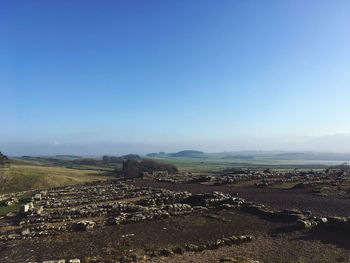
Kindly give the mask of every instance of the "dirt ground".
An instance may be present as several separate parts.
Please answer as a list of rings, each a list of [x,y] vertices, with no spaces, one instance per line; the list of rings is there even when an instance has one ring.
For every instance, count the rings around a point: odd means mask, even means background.
[[[45,260],[69,259],[76,258],[83,260],[89,257],[102,257],[105,261],[100,262],[114,262],[122,256],[127,254],[144,255],[151,255],[152,251],[167,248],[175,248],[190,243],[198,245],[224,237],[246,235],[254,236],[253,242],[221,247],[215,250],[206,250],[202,252],[186,252],[182,255],[177,254],[171,257],[149,257],[139,262],[217,262],[224,257],[233,256],[243,256],[266,263],[285,262],[295,263],[324,262],[350,262],[350,231],[341,230],[320,227],[310,231],[291,229],[291,223],[277,222],[267,218],[250,214],[240,210],[229,209],[217,211],[213,210],[198,212],[194,212],[189,215],[115,226],[106,226],[82,232],[68,232],[53,236],[4,242],[0,244],[0,262],[12,263],[23,262],[41,262]],[[137,186],[149,186],[179,191],[187,190],[193,194],[216,191],[221,191],[227,193],[236,193],[247,200],[265,204],[277,209],[288,209],[297,208],[303,210],[311,210],[314,214],[325,215],[350,215],[350,200],[333,197],[314,196],[311,189],[301,189],[255,188],[251,186],[234,186],[230,185],[212,186],[196,184],[177,184],[138,180],[131,183]]]
[[[324,230],[310,231],[287,231],[289,224],[274,222],[253,215],[238,211],[222,211],[214,214],[225,221],[210,217],[205,213],[195,213],[191,215],[118,226],[110,226],[86,232],[76,232],[63,234],[56,237],[36,238],[29,240],[14,241],[5,245],[1,245],[0,254],[1,262],[20,262],[78,258],[82,259],[91,256],[100,256],[104,258],[114,259],[126,253],[146,254],[150,251],[161,248],[172,248],[185,243],[203,244],[207,241],[234,235],[254,235],[254,240],[250,243],[222,247],[216,250],[210,250],[198,253],[189,252],[169,258],[152,258],[152,262],[214,262],[224,257],[231,256],[243,256],[252,258],[261,262],[350,262],[350,244],[348,240],[349,233]]]
[[[333,196],[317,196],[312,193],[312,188],[298,189],[259,188],[252,186],[243,187],[238,185],[224,185],[212,186],[197,184],[176,184],[142,180],[138,180],[132,183],[136,186],[148,186],[162,188],[179,191],[188,191],[195,194],[216,191],[220,191],[226,193],[238,193],[239,196],[247,200],[261,204],[267,205],[277,210],[290,209],[299,209],[303,211],[310,210],[313,214],[321,216],[350,216],[350,199],[346,199]]]

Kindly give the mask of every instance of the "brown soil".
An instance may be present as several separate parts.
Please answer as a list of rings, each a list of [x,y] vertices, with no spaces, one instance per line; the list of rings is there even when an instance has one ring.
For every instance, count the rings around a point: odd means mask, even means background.
[[[106,259],[116,260],[123,255],[133,253],[140,255],[148,254],[157,249],[182,246],[186,243],[202,244],[224,237],[235,235],[254,235],[254,240],[249,243],[222,247],[216,250],[209,250],[198,253],[188,252],[183,255],[178,255],[168,258],[154,257],[146,262],[216,262],[222,258],[230,256],[242,256],[265,262],[288,262],[292,263],[321,262],[350,262],[350,252],[349,231],[325,228],[320,227],[310,231],[293,231],[290,223],[278,222],[236,210],[224,210],[216,212],[211,210],[207,212],[194,212],[190,215],[117,226],[107,226],[83,232],[68,232],[54,236],[4,242],[0,242],[0,262],[12,263],[31,261],[38,262],[49,260],[95,257],[101,256]],[[237,193],[246,200],[265,204],[277,209],[288,209],[297,208],[303,210],[311,210],[314,214],[325,215],[350,215],[350,200],[342,199],[335,196],[314,196],[311,189],[287,189],[265,188],[261,189],[250,186],[225,185],[217,186],[212,186],[196,184],[174,184],[139,180],[132,183],[136,186],[149,186],[180,191],[189,191],[195,194],[216,191],[221,191],[227,193]]]
[[[203,244],[208,241],[215,240],[224,236],[251,234],[256,238],[250,243],[223,247],[217,250],[212,250],[199,253],[187,253],[170,258],[152,258],[153,262],[213,262],[223,257],[237,255],[250,257],[263,262],[294,262],[298,260],[304,260],[298,262],[344,262],[350,258],[350,245],[347,241],[349,233],[320,230],[309,232],[301,231],[291,232],[287,231],[289,224],[272,222],[256,216],[237,211],[222,211],[215,214],[220,218],[224,218],[226,222],[207,217],[207,214],[194,213],[192,215],[118,226],[110,226],[86,232],[79,232],[67,233],[54,237],[37,238],[30,240],[15,241],[0,245],[0,258],[5,259],[1,262],[23,262],[27,260],[38,261],[53,259],[65,259],[78,258],[82,259],[89,256],[99,256],[114,259],[128,252],[143,254],[158,248],[171,248],[186,243]]]
[[[350,216],[350,199],[346,199],[333,196],[315,196],[312,192],[312,188],[298,189],[286,189],[266,188],[244,187],[233,185],[226,185],[212,186],[197,184],[178,184],[139,180],[132,183],[136,186],[149,186],[169,189],[179,191],[188,191],[192,193],[202,193],[216,191],[221,191],[225,193],[238,193],[240,197],[244,198],[247,200],[261,204],[268,205],[277,210],[290,209],[311,210],[315,215],[326,216]]]

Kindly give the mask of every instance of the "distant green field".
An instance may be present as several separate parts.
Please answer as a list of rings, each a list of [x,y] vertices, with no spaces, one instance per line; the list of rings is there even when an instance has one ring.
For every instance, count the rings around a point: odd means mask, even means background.
[[[350,154],[323,153],[303,152],[269,152],[257,151],[235,152],[206,153],[198,151],[187,150],[174,153],[152,153],[142,158],[149,158],[161,162],[175,164],[181,171],[196,172],[218,172],[226,169],[239,168],[266,169],[266,168],[277,169],[325,169],[332,165],[339,164],[350,159]],[[20,159],[11,159],[11,164],[38,166],[63,167],[67,168],[98,171],[111,172],[116,169],[121,169],[122,163],[126,158],[138,155],[128,155],[127,156],[111,157],[117,161],[113,162],[105,162],[104,158],[96,158],[57,156],[35,157],[26,156]]]
[[[161,162],[170,163],[176,165],[180,170],[190,172],[219,172],[227,169],[238,168],[265,169],[269,168],[278,170],[303,169],[309,170],[310,169],[323,169],[327,168],[329,164],[309,163],[305,161],[277,160],[263,159],[249,159],[251,160],[235,158],[237,159],[208,158],[202,158],[164,157],[154,157],[151,159]]]
[[[325,153],[303,152],[271,152],[255,151],[207,153],[189,150],[176,153],[153,153],[148,155],[149,158],[163,162],[168,162],[174,164],[184,171],[201,172],[215,172],[226,169],[233,168],[259,168],[264,169],[268,168],[277,169],[324,169],[330,166],[340,164],[344,162],[350,162],[350,154],[344,153]]]

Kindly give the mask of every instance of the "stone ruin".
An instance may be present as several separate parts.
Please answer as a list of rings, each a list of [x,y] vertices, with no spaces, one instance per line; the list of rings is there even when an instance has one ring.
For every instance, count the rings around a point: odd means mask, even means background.
[[[250,202],[240,198],[235,194],[225,194],[221,192],[215,192],[200,194],[194,194],[184,191],[179,192],[149,187],[136,187],[121,180],[117,179],[49,189],[38,191],[27,204],[21,206],[16,221],[0,220],[0,242],[7,242],[11,240],[27,239],[45,236],[51,236],[70,231],[85,231],[110,225],[130,224],[142,221],[153,220],[177,216],[184,216],[196,212],[212,210],[233,209],[284,222],[292,222],[295,229],[308,230],[317,227],[329,227],[350,230],[350,217],[318,217],[307,211],[291,210],[276,211],[268,207]],[[216,184],[241,182],[250,179],[261,179],[261,183],[270,185],[288,182],[298,182],[315,185],[321,182],[331,183],[349,181],[349,174],[331,174],[314,172],[309,174],[301,173],[286,173],[282,182],[279,178],[281,174],[275,173],[255,172],[249,171],[242,173],[223,174],[214,179],[210,176],[204,176],[200,177],[190,174],[187,182],[208,183]],[[184,244],[185,251],[202,251],[206,249],[214,249],[224,245],[231,245],[250,241],[254,238],[250,236],[242,236],[238,237],[228,237],[208,242],[204,244]],[[159,181],[167,181],[167,172],[146,174],[143,178],[152,177]],[[179,250],[167,251],[163,250],[154,253],[161,255],[171,255],[175,253],[180,253]],[[1,197],[7,200],[16,202],[19,193]],[[176,182],[185,176],[177,174],[171,182]],[[50,262],[66,262],[64,261],[46,261]],[[76,263],[78,259],[70,262]]]
[[[0,221],[0,239],[4,241],[16,239],[23,239],[57,234],[68,231],[85,231],[106,225],[128,224],[148,220],[153,220],[175,216],[181,216],[190,214],[194,211],[198,211],[210,209],[240,209],[247,212],[272,218],[295,221],[298,226],[308,228],[320,225],[343,227],[349,229],[350,219],[333,217],[326,218],[316,217],[307,212],[301,212],[296,210],[275,211],[262,205],[253,204],[233,195],[216,192],[192,195],[188,192],[178,192],[148,187],[136,187],[117,180],[88,183],[82,185],[61,187],[42,191],[34,195],[32,201],[20,207],[18,220],[16,222],[17,227],[10,230],[1,230],[4,226],[10,226],[14,222]]]

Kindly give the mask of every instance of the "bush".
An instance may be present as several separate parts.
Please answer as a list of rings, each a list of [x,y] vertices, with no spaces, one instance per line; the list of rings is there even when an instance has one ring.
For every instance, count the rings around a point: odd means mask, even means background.
[[[0,165],[2,166],[8,164],[9,164],[9,160],[8,157],[0,152]]]
[[[73,164],[82,165],[91,165],[96,166],[101,165],[101,161],[96,159],[90,158],[81,158],[83,159],[79,159],[73,160]]]
[[[113,156],[103,156],[102,161],[105,164],[116,163],[120,163],[124,160],[122,158]]]

